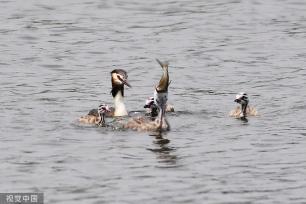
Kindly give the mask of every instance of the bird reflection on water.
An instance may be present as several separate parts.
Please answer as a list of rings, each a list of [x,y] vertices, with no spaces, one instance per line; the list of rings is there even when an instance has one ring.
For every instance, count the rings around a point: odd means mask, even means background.
[[[167,167],[177,167],[177,160],[178,158],[174,153],[176,150],[177,149],[169,146],[170,142],[170,140],[165,138],[166,134],[163,133],[165,132],[156,132],[158,133],[148,135],[154,137],[153,144],[156,147],[154,148],[147,148],[147,150],[148,150],[155,153],[157,157],[158,162],[161,163],[167,164],[166,168]]]

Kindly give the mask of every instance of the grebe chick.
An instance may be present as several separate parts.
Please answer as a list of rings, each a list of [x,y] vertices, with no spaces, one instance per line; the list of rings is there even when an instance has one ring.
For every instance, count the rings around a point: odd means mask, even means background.
[[[169,130],[170,126],[165,117],[167,100],[168,100],[168,90],[169,82],[168,63],[163,63],[157,59],[156,59],[158,63],[159,63],[163,70],[163,74],[157,86],[155,86],[154,95],[154,103],[157,107],[159,110],[158,115],[153,122],[152,120],[151,120],[145,117],[139,117],[130,119],[127,123],[122,126],[125,128],[127,128],[140,131],[156,131]]]
[[[101,126],[105,126],[105,114],[111,111],[111,110],[108,105],[102,104],[98,107],[97,111],[98,115],[93,114],[91,115],[89,114],[85,116],[82,116],[79,120],[80,123],[89,124],[95,124]]]
[[[122,69],[114,69],[111,73],[111,78],[112,88],[111,93],[113,97],[114,103],[114,107],[109,107],[110,111],[106,113],[106,117],[126,116],[128,113],[125,106],[124,101],[124,85],[131,87],[127,80],[128,76],[126,71]],[[92,115],[97,117],[99,115],[97,109],[93,109],[89,111],[88,115]]]
[[[158,108],[154,101],[154,97],[149,97],[146,101],[144,107],[146,110],[146,115],[148,115],[152,117],[156,117],[158,114]],[[166,108],[166,112],[174,112],[174,106],[167,103]]]
[[[249,106],[249,99],[246,93],[242,92],[236,95],[236,99],[233,101],[241,105],[241,107],[239,106],[236,107],[236,109],[232,110],[229,115],[232,117],[239,118],[245,118],[248,116],[257,116],[258,114],[258,113],[255,107],[253,107]]]

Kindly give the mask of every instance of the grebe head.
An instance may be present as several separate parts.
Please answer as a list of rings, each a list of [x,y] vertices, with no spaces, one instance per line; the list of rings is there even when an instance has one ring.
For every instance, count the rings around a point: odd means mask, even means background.
[[[121,86],[126,85],[129,87],[131,87],[131,86],[128,82],[127,80],[128,76],[126,71],[122,69],[116,69],[111,72],[112,82],[113,85]]]
[[[111,92],[114,98],[118,92],[119,91],[121,91],[122,96],[124,96],[124,85],[131,87],[127,80],[128,76],[126,71],[122,69],[116,69],[111,72],[111,76],[112,88]]]
[[[168,99],[168,87],[170,83],[169,83],[168,64],[167,62],[162,62],[157,59],[155,60],[159,63],[163,70],[163,74],[160,80],[158,85],[156,85],[154,93],[154,101],[160,110],[159,114],[160,126],[160,131],[162,128],[162,121],[164,120],[167,101]]]
[[[144,107],[145,108],[149,109],[150,110],[149,113],[151,117],[156,117],[158,114],[158,108],[155,103],[154,101],[154,97],[149,97],[146,101]]]
[[[100,117],[100,121],[98,125],[103,126],[105,126],[105,115],[106,113],[111,111],[110,107],[109,106],[105,104],[100,104],[102,105],[99,105],[98,109],[98,113]]]
[[[103,114],[107,113],[105,112],[110,112],[111,110],[109,106],[105,104],[101,104],[100,106],[99,104],[98,113]]]
[[[240,104],[248,104],[249,100],[247,94],[243,92],[240,93],[236,95],[236,99],[233,101]]]
[[[127,80],[128,76],[126,71],[122,69],[116,69],[111,72],[111,76],[112,88],[111,93],[114,99],[114,105],[115,107],[114,116],[124,116],[128,115],[128,113],[125,107],[124,100],[124,85],[131,87]]]
[[[149,97],[146,101],[144,107],[145,108],[151,108],[152,105],[154,105],[154,97]]]
[[[236,95],[236,100],[235,98],[234,102],[241,104],[241,115],[239,116],[244,117],[246,116],[246,111],[249,101],[247,94],[243,92],[240,93]]]

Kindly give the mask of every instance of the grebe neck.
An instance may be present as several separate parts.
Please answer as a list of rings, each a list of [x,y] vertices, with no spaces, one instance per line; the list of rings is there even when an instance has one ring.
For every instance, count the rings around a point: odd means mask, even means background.
[[[118,90],[118,91],[114,98],[114,103],[115,109],[114,116],[124,116],[128,115],[124,102],[124,98],[122,92],[122,90]]]
[[[105,113],[101,113],[103,114],[99,113],[100,120],[98,124],[100,126],[105,127]]]

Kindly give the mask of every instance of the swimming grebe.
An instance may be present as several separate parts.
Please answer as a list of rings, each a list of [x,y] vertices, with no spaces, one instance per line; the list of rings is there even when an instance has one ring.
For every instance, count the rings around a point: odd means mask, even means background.
[[[240,93],[236,95],[236,99],[233,101],[239,104],[241,104],[241,108],[240,106],[236,107],[236,109],[232,110],[229,115],[232,117],[239,118],[244,118],[248,116],[257,116],[258,114],[257,110],[253,107],[250,107],[249,104],[249,100],[247,94],[243,92]]]
[[[111,111],[111,110],[108,105],[102,104],[98,107],[98,108],[96,112],[99,114],[95,115],[95,114],[90,115],[82,116],[79,120],[80,123],[89,124],[95,124],[101,126],[105,126],[105,114]]]
[[[154,121],[151,120],[145,117],[138,117],[130,119],[127,123],[122,126],[125,128],[129,128],[134,130],[143,131],[154,131],[158,130],[160,131],[165,130],[169,130],[170,126],[165,117],[166,103],[167,105],[168,95],[169,78],[168,67],[168,63],[163,63],[157,59],[158,64],[159,63],[163,70],[163,74],[157,86],[155,86],[154,95],[154,103],[157,107],[159,109],[158,116],[159,117],[156,117]]]
[[[113,97],[114,103],[114,107],[109,107],[110,111],[106,113],[106,117],[120,116],[124,116],[128,115],[128,113],[125,107],[124,100],[124,85],[131,87],[127,80],[128,76],[125,70],[121,69],[116,69],[111,72],[111,78],[112,88],[111,93]],[[88,115],[96,116],[97,118],[98,114],[98,113],[97,109],[93,109],[89,111]]]
[[[156,117],[158,114],[158,108],[154,101],[154,97],[149,97],[146,101],[144,107],[146,110],[146,115],[150,115],[152,117]],[[174,106],[167,103],[166,108],[166,112],[174,112]]]
[[[158,86],[155,87],[154,96],[154,101],[157,106],[158,106],[159,110],[158,119],[159,117],[159,129],[162,130],[165,114],[166,106],[168,98],[168,87],[170,83],[169,81],[168,64],[169,63],[163,63],[157,59],[156,59],[158,63],[159,63],[163,70],[163,74],[159,82]]]
[[[114,99],[114,109],[113,116],[124,116],[128,115],[124,102],[124,85],[131,87],[131,86],[127,81],[128,76],[125,70],[121,69],[116,69],[111,72],[111,76],[112,88],[111,92]]]

